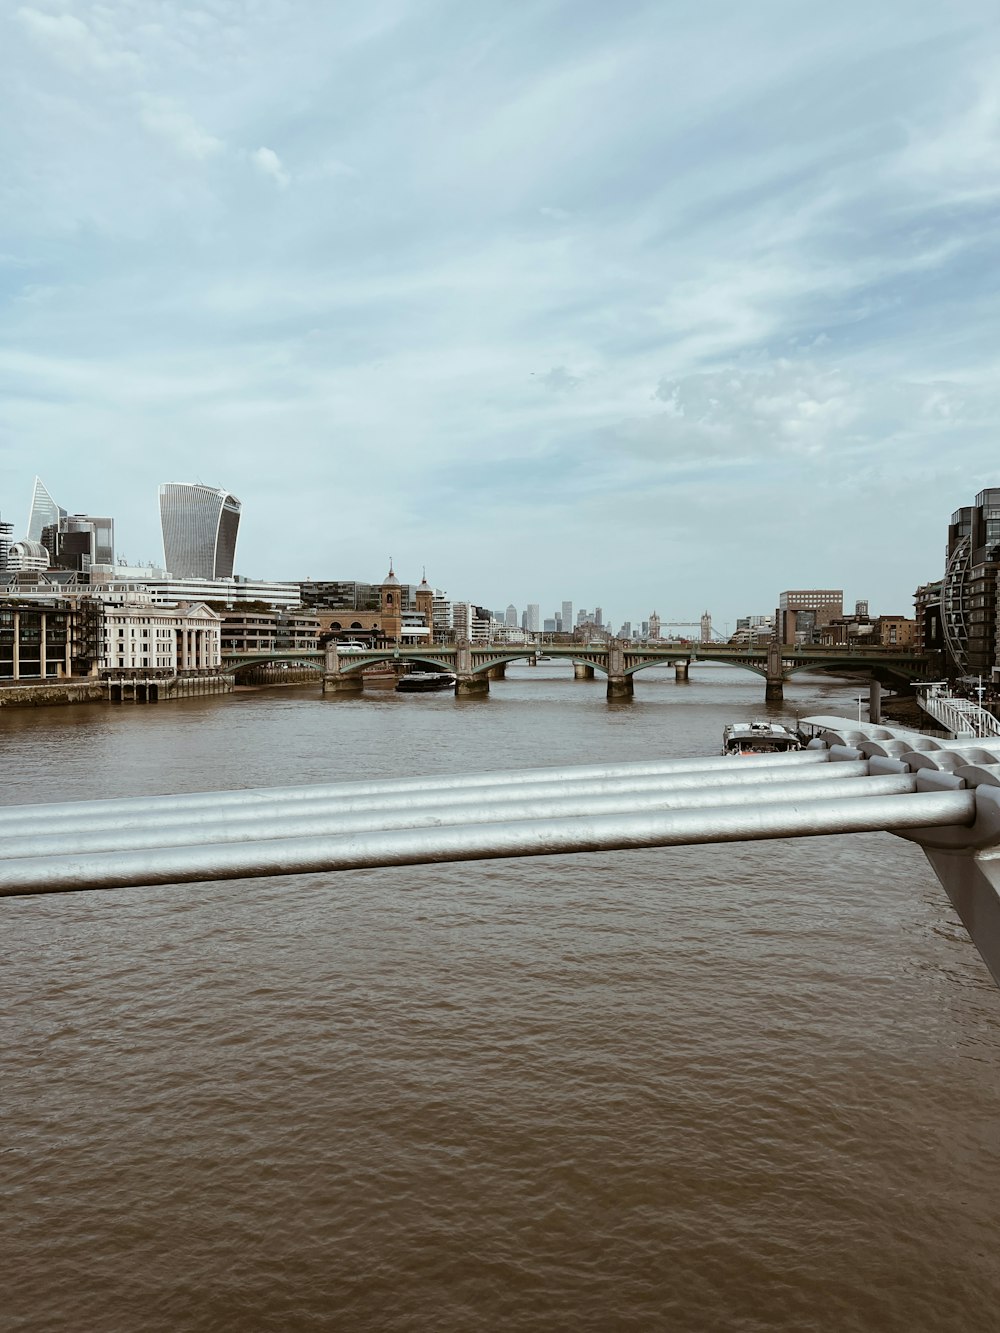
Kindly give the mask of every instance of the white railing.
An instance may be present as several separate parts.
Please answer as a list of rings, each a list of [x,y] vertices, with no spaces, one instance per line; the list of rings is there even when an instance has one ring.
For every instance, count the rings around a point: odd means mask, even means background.
[[[941,684],[933,684],[917,695],[920,706],[955,738],[962,737],[984,738],[1000,736],[1000,721],[980,705],[971,700],[953,695]]]

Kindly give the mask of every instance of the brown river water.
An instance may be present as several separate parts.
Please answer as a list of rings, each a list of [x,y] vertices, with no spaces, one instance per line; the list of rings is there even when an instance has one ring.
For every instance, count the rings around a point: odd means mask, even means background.
[[[362,872],[4,900],[0,991],[0,1329],[21,1331],[435,1330],[955,1330],[1000,1328],[1000,996],[918,849],[886,834]],[[167,704],[10,711],[0,718],[4,803],[717,753],[725,721],[762,714],[763,681],[730,668],[695,668],[686,687],[666,673],[643,673],[633,703],[607,704],[600,681],[578,682],[556,665],[514,668],[485,701],[371,692],[361,699],[322,699],[313,686]],[[857,686],[816,676],[788,687],[784,713],[851,712]]]

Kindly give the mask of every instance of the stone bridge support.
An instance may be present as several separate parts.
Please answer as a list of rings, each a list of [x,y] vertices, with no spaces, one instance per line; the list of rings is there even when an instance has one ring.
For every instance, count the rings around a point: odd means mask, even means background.
[[[782,667],[782,658],[781,645],[773,641],[768,647],[765,692],[765,702],[781,702],[783,698],[783,691],[784,677]]]
[[[595,667],[586,663],[574,662],[574,679],[579,680],[593,680],[595,676]]]
[[[489,694],[489,671],[474,673],[473,668],[472,646],[467,640],[456,644],[455,664],[456,682],[455,691],[456,697],[481,697]]]
[[[675,683],[687,683],[689,680],[689,661],[675,661]]]
[[[488,679],[499,680],[505,679],[506,675],[507,663],[503,662],[490,667],[485,674]]]
[[[625,672],[625,653],[623,645],[620,641],[615,640],[609,644],[607,658],[608,664],[607,687],[607,696],[608,700],[617,699],[632,699],[634,692],[634,684],[633,677]]]
[[[336,647],[331,644],[327,646],[325,653],[322,694],[356,694],[362,692],[364,684],[361,668],[346,673],[341,670],[339,656]]]

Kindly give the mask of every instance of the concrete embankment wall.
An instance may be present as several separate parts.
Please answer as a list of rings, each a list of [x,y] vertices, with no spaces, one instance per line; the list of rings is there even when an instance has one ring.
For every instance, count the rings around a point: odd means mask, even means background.
[[[55,681],[48,683],[7,685],[0,688],[0,707],[24,707],[82,703],[107,701],[107,690],[98,679],[88,679],[81,681]]]
[[[31,707],[88,703],[125,703],[168,702],[176,699],[233,693],[234,681],[232,675],[221,675],[151,680],[147,682],[108,682],[95,678],[0,686],[0,707]]]

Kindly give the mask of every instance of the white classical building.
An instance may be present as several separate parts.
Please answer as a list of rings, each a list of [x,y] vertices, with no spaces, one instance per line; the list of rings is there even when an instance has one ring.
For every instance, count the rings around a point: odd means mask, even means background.
[[[219,670],[221,663],[221,617],[204,603],[183,603],[173,606],[160,605],[149,599],[135,601],[136,593],[128,599],[100,598],[104,604],[100,669],[122,671],[166,670],[172,673],[195,670]]]

